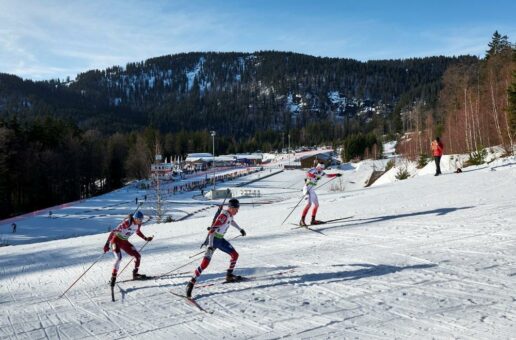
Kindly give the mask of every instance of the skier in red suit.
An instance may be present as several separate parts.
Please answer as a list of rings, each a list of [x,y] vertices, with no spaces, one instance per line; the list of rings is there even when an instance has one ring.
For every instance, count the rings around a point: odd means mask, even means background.
[[[144,216],[142,212],[138,211],[134,215],[130,215],[115,228],[109,235],[104,247],[104,252],[108,252],[111,248],[116,259],[113,267],[111,281],[111,286],[115,285],[117,274],[122,257],[121,249],[123,250],[129,255],[135,257],[135,267],[133,271],[133,279],[143,279],[147,278],[146,275],[138,273],[141,256],[134,246],[127,240],[135,233],[140,237],[146,241],[152,241],[153,237],[146,237],[140,230],[142,222]]]

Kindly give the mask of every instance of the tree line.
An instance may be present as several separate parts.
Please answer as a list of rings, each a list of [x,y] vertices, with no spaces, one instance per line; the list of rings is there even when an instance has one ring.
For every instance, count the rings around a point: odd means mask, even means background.
[[[403,131],[411,132],[398,146],[398,151],[412,159],[428,156],[430,151],[429,146],[432,139],[439,136],[446,146],[446,153],[462,153],[477,154],[486,147],[497,145],[503,146],[507,153],[512,153],[516,137],[516,51],[506,35],[502,35],[496,31],[493,35],[484,59],[452,65],[447,69],[442,78],[442,88],[439,93],[438,103],[437,107],[430,107],[421,101],[416,101],[402,111]]]

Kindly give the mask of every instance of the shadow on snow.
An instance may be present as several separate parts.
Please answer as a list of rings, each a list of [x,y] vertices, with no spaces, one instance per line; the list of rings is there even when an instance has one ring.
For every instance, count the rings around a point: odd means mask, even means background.
[[[381,276],[390,274],[406,270],[416,270],[432,268],[438,266],[435,264],[422,264],[406,266],[399,266],[379,264],[379,265],[357,263],[359,264],[352,264],[334,265],[334,267],[343,266],[362,267],[359,269],[348,271],[317,273],[277,277],[281,282],[260,285],[256,285],[218,292],[202,294],[196,296],[197,299],[223,294],[230,292],[239,292],[248,290],[261,289],[296,284],[309,286],[324,283],[334,283],[361,279],[370,277]],[[233,284],[236,285],[245,284],[245,282]],[[276,279],[272,277],[272,280]]]

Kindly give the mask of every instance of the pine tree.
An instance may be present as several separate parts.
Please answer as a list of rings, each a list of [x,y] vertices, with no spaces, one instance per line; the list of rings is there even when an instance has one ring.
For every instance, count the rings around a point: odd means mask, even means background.
[[[492,39],[490,43],[488,43],[489,48],[486,52],[486,59],[487,59],[492,56],[498,54],[507,49],[511,48],[511,44],[509,43],[507,35],[501,36],[499,32],[495,31],[492,37]]]

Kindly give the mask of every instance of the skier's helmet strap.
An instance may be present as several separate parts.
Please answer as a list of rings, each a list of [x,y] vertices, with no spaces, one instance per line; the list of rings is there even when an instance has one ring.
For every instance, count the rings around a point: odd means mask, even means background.
[[[228,207],[233,208],[239,208],[240,206],[240,204],[238,200],[239,199],[233,198],[228,201]]]

